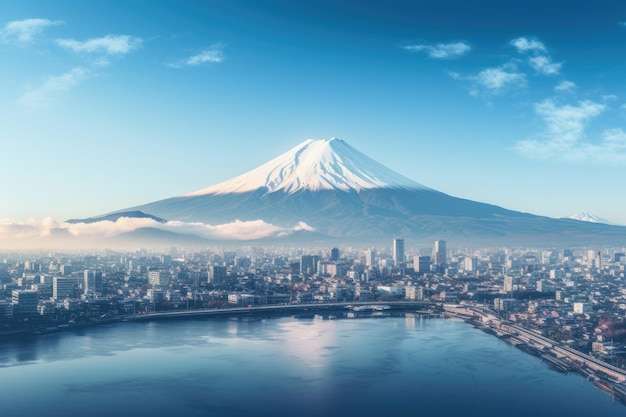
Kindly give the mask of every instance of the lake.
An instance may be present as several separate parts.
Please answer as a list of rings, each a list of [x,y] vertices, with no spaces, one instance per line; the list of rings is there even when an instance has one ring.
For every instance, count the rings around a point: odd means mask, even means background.
[[[409,316],[328,320],[292,317],[270,318],[247,321],[218,318],[145,322],[118,323],[0,342],[0,415],[5,416],[333,416],[590,416],[625,416],[626,408],[579,375],[559,373],[547,367],[542,361],[464,323],[450,320]]]

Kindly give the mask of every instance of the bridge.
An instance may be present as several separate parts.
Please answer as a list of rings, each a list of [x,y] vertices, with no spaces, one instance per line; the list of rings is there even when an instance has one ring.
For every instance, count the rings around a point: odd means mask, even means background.
[[[227,308],[219,309],[207,309],[177,310],[130,315],[120,318],[124,321],[140,321],[166,319],[200,317],[231,316],[236,316],[260,314],[277,314],[334,311],[341,310],[348,310],[357,311],[370,310],[375,311],[379,310],[398,311],[413,310],[417,309],[423,312],[432,314],[437,307],[442,305],[438,303],[422,301],[387,301],[385,302],[348,302],[326,303],[294,304],[285,304]]]

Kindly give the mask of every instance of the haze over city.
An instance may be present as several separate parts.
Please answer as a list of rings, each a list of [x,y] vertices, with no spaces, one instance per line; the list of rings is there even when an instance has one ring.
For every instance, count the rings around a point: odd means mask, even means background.
[[[0,212],[3,227],[88,217],[198,190],[246,172],[309,138],[341,137],[368,155],[406,177],[447,194],[550,217],[568,216],[585,211],[615,223],[626,224],[620,185],[626,156],[626,88],[623,82],[626,33],[626,5],[617,1],[548,3],[533,1],[520,4],[448,1],[433,3],[400,1],[388,3],[280,2],[233,4],[218,2],[75,2],[11,1],[0,4],[0,51],[6,64],[0,69],[3,151],[0,187],[4,199]]]

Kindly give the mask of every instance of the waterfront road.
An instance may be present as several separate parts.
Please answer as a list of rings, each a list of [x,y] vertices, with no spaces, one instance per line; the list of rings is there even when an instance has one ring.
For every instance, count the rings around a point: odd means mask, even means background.
[[[268,305],[214,309],[176,310],[172,311],[152,312],[122,317],[122,321],[151,320],[173,318],[212,316],[230,316],[264,314],[292,313],[322,312],[326,311],[347,310],[358,311],[411,310],[418,309],[424,313],[435,312],[436,306],[441,306],[440,303],[421,301],[407,301],[369,302],[348,302],[326,303],[296,304],[286,304]]]

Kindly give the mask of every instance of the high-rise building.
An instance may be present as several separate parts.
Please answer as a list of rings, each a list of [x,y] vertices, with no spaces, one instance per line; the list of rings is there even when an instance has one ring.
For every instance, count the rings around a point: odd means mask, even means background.
[[[37,309],[39,297],[37,291],[13,290],[12,293],[12,304],[16,309],[16,313],[23,315],[32,315],[37,314]]]
[[[446,241],[442,240],[436,240],[435,243],[433,253],[433,260],[435,265],[442,266],[446,265],[447,262],[446,257]]]
[[[308,275],[312,275],[317,273],[317,265],[319,261],[319,256],[315,255],[302,255],[300,259],[300,273]]]
[[[213,284],[222,284],[226,282],[227,275],[227,271],[226,267],[220,266],[210,266],[208,272],[208,283]]]
[[[340,252],[338,248],[332,248],[331,251],[330,257],[330,261],[338,261],[340,256]]]
[[[467,256],[464,259],[464,267],[463,269],[467,272],[475,272],[477,268],[477,260],[475,257]]]
[[[587,257],[588,267],[590,268],[594,268],[601,269],[602,267],[602,254],[600,251],[596,251],[592,249],[587,251]]]
[[[396,266],[401,266],[404,262],[404,239],[400,239],[396,238],[397,239],[393,239],[392,255],[395,267]]]
[[[431,258],[430,256],[414,256],[414,268],[415,272],[420,273],[426,273],[430,272],[430,268]]]
[[[91,295],[93,296],[102,294],[102,271],[95,269],[89,269],[84,271],[83,293],[87,295]]]
[[[369,249],[365,251],[365,265],[369,267],[375,266],[376,262],[376,251],[373,249]]]
[[[504,291],[508,292],[512,292],[513,290],[513,277],[509,276],[505,276],[504,279]]]
[[[56,300],[62,300],[68,298],[75,298],[75,283],[74,279],[61,277],[53,277],[53,298]]]

